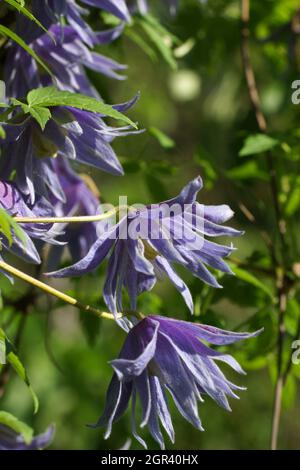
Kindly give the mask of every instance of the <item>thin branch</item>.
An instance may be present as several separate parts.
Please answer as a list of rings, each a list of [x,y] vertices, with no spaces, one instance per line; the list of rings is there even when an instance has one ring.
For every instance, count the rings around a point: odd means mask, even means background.
[[[285,333],[284,315],[286,308],[286,291],[285,258],[287,253],[285,239],[286,226],[282,215],[279,200],[279,188],[272,153],[268,152],[266,157],[270,175],[270,184],[277,226],[281,248],[281,265],[276,262],[277,258],[274,246],[272,249],[273,257],[274,269],[276,273],[279,304],[277,349],[278,349],[277,370],[277,377],[275,391],[273,414],[272,426],[271,447],[273,450],[277,449],[281,410],[282,392],[284,383],[283,370],[283,349]],[[251,61],[249,41],[250,32],[249,28],[250,14],[250,0],[241,0],[241,17],[242,21],[241,42],[241,48],[244,71],[250,100],[255,113],[257,124],[260,132],[266,133],[267,129],[267,121],[262,111],[260,98]]]

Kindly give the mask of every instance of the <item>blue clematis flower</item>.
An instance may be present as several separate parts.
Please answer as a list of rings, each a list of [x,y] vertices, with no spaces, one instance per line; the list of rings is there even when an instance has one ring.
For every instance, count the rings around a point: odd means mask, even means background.
[[[110,30],[98,32],[93,31],[89,24],[85,21],[84,17],[90,13],[88,9],[81,6],[73,0],[47,0],[43,2],[39,0],[33,0],[32,5],[33,14],[45,25],[49,27],[54,23],[62,23],[62,19],[66,19],[69,25],[76,31],[78,35],[85,43],[91,47],[98,44],[102,44],[105,42],[110,42],[118,37],[122,32],[124,28],[124,22],[130,22],[130,15],[124,0],[82,0],[86,5],[98,8],[107,11],[119,18],[122,22],[117,27]]]
[[[5,425],[0,424],[0,450],[10,450],[14,451],[21,450],[41,450],[50,445],[54,435],[54,426],[51,426],[42,434],[33,437],[28,443],[21,434],[19,434],[11,428]]]
[[[31,117],[5,125],[6,136],[4,140],[0,140],[2,152],[0,167],[1,176],[5,179],[9,179],[12,172],[16,171],[16,181],[19,189],[24,195],[29,196],[32,204],[34,203],[36,194],[41,195],[49,199],[49,193],[62,201],[66,199],[53,162],[53,157],[63,156],[72,160],[90,165],[115,175],[123,175],[123,170],[110,144],[115,137],[124,136],[136,132],[127,127],[114,128],[105,124],[103,120],[104,116],[99,114],[67,107],[58,107],[52,109],[52,117],[46,125],[43,132],[35,120]],[[134,104],[137,98],[136,96],[131,102],[121,105],[114,106],[116,110],[123,111]]]
[[[218,361],[224,362],[237,372],[243,374],[243,370],[233,357],[210,348],[203,341],[216,345],[223,346],[256,336],[261,332],[249,333],[238,333],[222,330],[211,326],[192,323],[156,316],[149,316],[141,321],[131,330],[117,359],[110,362],[115,372],[107,392],[105,409],[96,426],[106,426],[105,439],[110,436],[113,423],[120,419],[126,410],[132,397],[132,432],[135,438],[146,448],[146,443],[138,434],[136,428],[135,410],[137,395],[140,399],[142,415],[141,427],[148,426],[150,433],[160,446],[164,450],[164,439],[160,428],[161,424],[172,442],[174,442],[175,435],[169,410],[165,389],[169,392],[182,416],[199,430],[204,431],[198,413],[197,402],[203,402],[205,396],[209,396],[219,405],[230,412],[230,408],[227,397],[238,398],[235,391],[245,389],[234,384],[227,379],[217,365]]]
[[[71,266],[49,274],[55,277],[65,277],[84,274],[95,269],[109,255],[109,261],[105,285],[103,291],[103,296],[110,311],[116,313],[123,310],[122,303],[122,286],[128,291],[132,309],[136,309],[137,297],[142,292],[151,290],[159,277],[167,276],[182,295],[190,310],[193,311],[193,301],[188,287],[175,271],[173,264],[179,264],[183,266],[204,282],[214,287],[221,287],[215,277],[206,266],[210,267],[225,273],[232,274],[230,267],[222,260],[234,250],[233,246],[226,246],[217,244],[207,238],[223,236],[239,236],[242,232],[226,226],[221,225],[232,217],[233,211],[226,205],[212,206],[200,204],[196,200],[197,194],[202,187],[202,179],[198,177],[189,183],[176,198],[154,205],[135,210],[131,210],[116,224],[108,225],[83,259]]]
[[[46,0],[41,3],[40,0],[33,0],[33,11],[39,19],[47,17],[53,22],[60,22],[61,18],[63,17],[67,18],[68,22],[75,28],[80,28],[85,29],[89,27],[81,17],[89,13],[90,11],[78,5],[76,1],[72,0]],[[130,22],[130,15],[125,0],[82,0],[82,3],[90,7],[92,7],[107,11],[121,20],[126,22]]]
[[[99,97],[97,92],[90,82],[85,72],[85,67],[96,72],[103,74],[109,77],[121,80],[127,78],[118,73],[125,70],[126,66],[120,64],[113,60],[95,52],[91,52],[89,48],[84,44],[76,31],[70,26],[62,27],[58,25],[53,25],[49,30],[55,41],[46,33],[40,35],[36,38],[28,38],[27,41],[34,52],[44,60],[54,74],[56,83],[59,88],[63,90],[73,91],[95,97]],[[11,97],[24,97],[29,90],[42,86],[47,86],[52,85],[52,79],[50,75],[41,73],[35,60],[22,48],[12,43],[7,52],[7,56],[4,69],[7,86],[7,95]],[[103,43],[118,36],[118,30],[115,31],[111,31],[111,35],[103,37]]]

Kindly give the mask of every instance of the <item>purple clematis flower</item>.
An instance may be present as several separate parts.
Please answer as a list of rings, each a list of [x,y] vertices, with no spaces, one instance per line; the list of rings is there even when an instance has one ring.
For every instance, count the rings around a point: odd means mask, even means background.
[[[49,193],[62,201],[65,200],[64,192],[56,172],[52,157],[63,156],[72,160],[90,165],[115,175],[123,175],[123,170],[110,144],[115,137],[124,136],[136,132],[127,127],[114,128],[105,124],[103,120],[105,116],[90,112],[67,107],[57,107],[52,109],[52,115],[43,132],[34,119],[30,117],[22,121],[4,125],[6,133],[5,139],[0,141],[2,152],[0,167],[2,178],[9,179],[12,171],[16,171],[16,180],[19,190],[25,195],[30,197],[31,203],[34,203],[36,194],[49,198]],[[118,111],[124,111],[134,104],[137,98],[136,96],[131,102],[115,106]]]
[[[117,360],[110,361],[115,372],[107,392],[105,409],[96,426],[106,426],[105,439],[110,436],[113,424],[124,414],[132,396],[132,432],[135,438],[146,448],[146,444],[136,431],[135,415],[136,399],[138,394],[141,403],[142,417],[141,427],[148,426],[151,434],[164,450],[164,440],[160,427],[160,422],[171,440],[174,444],[175,435],[164,388],[170,393],[181,415],[198,429],[204,431],[198,414],[197,401],[203,402],[203,396],[208,395],[222,407],[230,411],[227,397],[238,398],[234,391],[245,389],[232,383],[226,378],[217,365],[217,360],[226,363],[237,372],[243,374],[243,370],[232,356],[214,350],[207,346],[203,341],[216,345],[226,345],[256,336],[261,332],[249,333],[237,333],[219,329],[211,326],[192,323],[156,316],[149,316],[141,321],[131,330]]]
[[[40,0],[33,0],[33,11],[39,18],[47,15],[53,22],[59,22],[62,16],[68,19],[69,23],[73,25],[73,22],[78,20],[78,25],[82,27],[82,21],[84,24],[84,20],[79,21],[78,15],[84,15],[89,13],[89,10],[82,8],[73,0],[46,0],[41,4]],[[126,22],[130,22],[130,15],[125,0],[81,0],[82,3],[92,7],[107,11],[121,20]]]
[[[5,425],[0,424],[0,450],[10,450],[14,451],[19,450],[41,450],[50,445],[54,435],[54,426],[50,426],[44,433],[36,436],[31,439],[28,443],[21,434],[19,434],[11,428]]]
[[[60,244],[55,239],[60,232],[53,225],[29,224],[24,224],[23,229],[23,236],[21,240],[16,234],[12,233],[13,242],[11,245],[4,235],[1,233],[1,243],[5,250],[9,251],[18,256],[26,261],[36,264],[41,262],[39,254],[32,240],[35,239],[54,244]],[[34,205],[28,204],[14,183],[4,181],[0,181],[0,207],[4,209],[7,213],[13,216],[28,217],[46,217],[53,216],[53,208],[44,198],[39,197]]]
[[[158,277],[164,275],[168,277],[182,295],[190,310],[193,311],[193,302],[189,289],[173,268],[173,264],[181,264],[204,282],[214,287],[220,287],[215,277],[205,265],[225,273],[232,273],[228,265],[222,259],[230,254],[235,249],[231,246],[218,245],[205,237],[232,236],[239,236],[242,232],[226,226],[221,225],[232,217],[233,213],[227,205],[212,206],[200,204],[196,201],[197,193],[202,187],[202,179],[198,177],[189,183],[176,198],[137,210],[131,210],[121,219],[119,223],[108,226],[99,237],[85,257],[74,265],[48,275],[56,277],[65,277],[84,274],[93,270],[110,254],[106,280],[103,291],[103,296],[107,305],[111,312],[123,311],[122,302],[122,286],[127,289],[131,303],[131,308],[135,310],[138,294],[152,289]]]
[[[54,168],[64,192],[65,198],[64,202],[54,198],[52,200],[54,212],[57,217],[61,217],[81,215],[84,216],[94,215],[101,212],[101,208],[99,199],[92,181],[88,176],[85,180],[74,172],[66,159],[62,157],[57,157],[53,162]],[[64,234],[60,237],[60,241],[64,241],[74,263],[84,257],[88,252],[90,248],[97,238],[97,223],[93,222],[78,224],[68,224],[64,229]],[[59,264],[65,246],[55,246],[51,248],[49,259],[48,269],[56,269]]]
[[[85,72],[85,66],[89,69],[103,74],[111,78],[122,79],[127,78],[117,73],[125,70],[126,66],[120,64],[115,61],[95,52],[91,52],[71,26],[62,27],[58,25],[53,25],[49,30],[56,42],[55,44],[50,36],[45,33],[34,39],[29,40],[30,46],[47,64],[55,76],[56,83],[59,88],[63,90],[73,91],[95,97],[99,97],[97,92],[90,82]],[[29,90],[42,86],[52,85],[52,78],[47,74],[40,73],[38,66],[34,59],[23,49],[17,45],[11,44],[7,52],[7,56],[5,64],[5,79],[7,83],[7,95],[11,97],[24,97]]]
[[[54,24],[59,24],[61,28],[62,38],[63,38],[65,19],[68,23],[77,33],[81,40],[91,47],[101,44],[108,43],[119,37],[123,30],[126,21],[128,22],[130,18],[129,13],[124,3],[118,2],[121,7],[113,9],[122,22],[114,28],[98,32],[94,31],[84,19],[84,16],[90,14],[89,10],[80,6],[73,0],[45,0],[42,2],[39,0],[32,0],[31,5],[31,9],[33,13],[48,30]],[[17,33],[30,43],[41,35],[41,30],[35,23],[31,22],[25,17],[18,17],[16,25]]]

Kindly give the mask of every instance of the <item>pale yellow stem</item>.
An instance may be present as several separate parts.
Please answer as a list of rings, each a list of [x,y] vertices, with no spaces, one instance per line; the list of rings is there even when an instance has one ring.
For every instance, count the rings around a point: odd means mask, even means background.
[[[54,296],[63,301],[83,311],[91,313],[99,317],[111,320],[115,320],[114,315],[110,313],[101,311],[95,308],[85,304],[83,304],[76,299],[32,277],[12,266],[1,260],[0,261],[0,269],[36,287],[50,295]],[[123,314],[119,313],[117,318],[122,318]]]
[[[78,223],[96,222],[104,220],[109,218],[123,210],[124,211],[130,208],[127,206],[120,206],[113,209],[102,214],[98,214],[89,216],[51,217],[21,217],[17,216],[13,218],[15,222],[24,224],[29,223]]]

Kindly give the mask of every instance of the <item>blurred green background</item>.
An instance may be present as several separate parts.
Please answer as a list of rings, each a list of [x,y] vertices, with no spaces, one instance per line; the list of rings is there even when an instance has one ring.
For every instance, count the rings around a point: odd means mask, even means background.
[[[259,232],[261,228],[271,234],[275,229],[268,184],[268,172],[262,159],[242,159],[238,155],[246,136],[258,131],[249,101],[240,58],[240,7],[238,1],[220,0],[202,1],[182,0],[178,15],[173,19],[157,4],[156,14],[168,30],[178,38],[174,45],[177,68],[172,68],[146,37],[142,48],[136,43],[134,35],[142,35],[138,22],[126,30],[123,37],[100,51],[128,65],[126,81],[117,82],[91,74],[93,81],[107,102],[114,103],[129,99],[140,90],[141,98],[129,114],[147,132],[115,141],[114,147],[125,168],[126,176],[118,178],[76,167],[96,180],[103,201],[117,203],[119,195],[127,195],[131,204],[156,202],[175,196],[189,180],[200,174],[205,181],[200,196],[201,202],[213,204],[228,203],[235,210],[234,227],[246,230],[245,236],[235,241],[238,251],[234,254],[239,260],[264,259],[266,251]],[[104,442],[102,429],[89,429],[86,424],[95,422],[101,413],[112,370],[107,361],[117,357],[125,335],[114,323],[87,318],[75,311],[41,295],[27,320],[19,351],[40,401],[40,411],[33,417],[31,398],[24,384],[13,376],[1,401],[1,406],[41,431],[51,422],[56,422],[56,435],[51,449],[116,449],[121,447],[130,435],[130,413],[114,426],[111,438]],[[273,398],[273,349],[276,332],[276,317],[271,298],[262,289],[236,278],[221,278],[224,289],[214,292],[183,272],[184,279],[191,285],[196,305],[196,320],[228,328],[254,329],[261,326],[266,327],[262,337],[251,344],[231,347],[230,352],[247,368],[247,377],[238,377],[224,367],[234,382],[247,387],[240,400],[232,401],[233,413],[226,413],[208,398],[199,408],[205,432],[200,433],[182,419],[176,410],[172,411],[176,433],[175,449],[264,449],[269,447]],[[271,132],[285,140],[287,146],[293,145],[292,155],[283,149],[278,152],[279,177],[287,177],[288,170],[299,150],[298,107],[291,103],[291,82],[299,77],[300,57],[299,38],[293,25],[300,2],[288,0],[251,1],[251,51],[264,111],[267,116]],[[284,393],[284,406],[279,448],[300,449],[300,402],[297,365]],[[158,313],[189,320],[189,314],[180,296],[168,282],[163,281],[154,288],[153,293],[141,295],[139,306],[144,313]],[[59,288],[76,294],[77,298],[95,305],[101,305],[101,290],[103,283],[104,268],[79,280],[54,282]],[[15,299],[24,293],[27,287],[17,281],[13,288],[1,279],[5,299]],[[294,234],[294,261],[300,261],[297,210],[289,220]],[[241,203],[256,215],[256,224],[250,223],[241,210]],[[151,448],[158,447],[144,429],[142,433]],[[288,187],[282,194],[282,201],[289,197]],[[141,448],[133,439],[132,449]],[[9,319],[9,307],[5,307],[4,314]],[[11,331],[18,322],[15,318]]]

